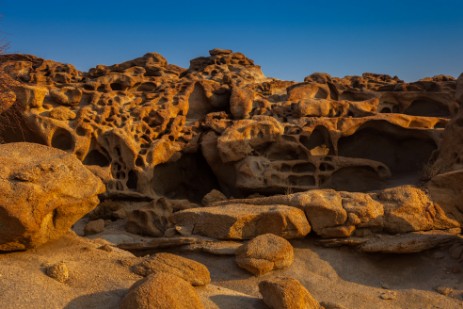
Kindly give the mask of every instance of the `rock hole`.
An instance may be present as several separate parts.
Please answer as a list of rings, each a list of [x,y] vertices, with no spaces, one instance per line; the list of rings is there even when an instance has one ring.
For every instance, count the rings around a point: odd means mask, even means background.
[[[327,147],[331,149],[332,149],[329,131],[323,126],[317,126],[312,132],[310,136],[302,135],[300,137],[300,142],[309,150],[313,149],[313,148],[325,145]]]
[[[315,171],[315,167],[313,164],[309,163],[297,163],[299,164],[295,164],[292,169],[293,172],[298,173],[314,172]]]
[[[112,83],[111,82],[110,87],[113,91],[120,91],[124,90],[124,88],[122,84],[120,83]]]
[[[126,184],[128,188],[132,190],[136,190],[137,189],[138,177],[136,172],[132,170],[130,172],[129,170],[127,182]]]
[[[88,153],[83,162],[86,165],[96,165],[102,167],[106,167],[110,165],[110,161],[106,155],[105,155],[101,152],[95,149],[94,149]]]
[[[68,131],[62,128],[58,128],[54,133],[51,142],[51,146],[55,148],[61,149],[67,151],[72,150],[74,147],[74,139],[71,133]]]
[[[448,108],[439,102],[428,99],[417,99],[410,104],[404,111],[405,114],[417,116],[423,116],[444,117],[450,117],[450,113]]]
[[[420,134],[419,130],[403,129],[384,122],[369,123],[369,127],[360,128],[357,132],[350,136],[341,138],[338,144],[339,156],[369,159],[383,163],[390,168],[393,173],[412,172],[420,171],[430,157],[432,153],[437,147],[431,137],[425,134]]]
[[[332,165],[324,162],[320,164],[319,169],[321,171],[332,171],[336,168]]]
[[[370,167],[361,166],[359,167],[348,167],[340,169],[331,175],[331,177],[324,179],[320,178],[320,187],[325,188],[331,188],[339,191],[362,192],[367,192],[373,190],[379,189],[383,186],[383,182],[377,172]]]
[[[159,194],[170,198],[185,199],[199,203],[204,195],[208,193],[213,189],[221,190],[219,184],[214,174],[201,153],[196,153],[192,154],[182,154],[181,158],[175,162],[171,162],[158,165],[154,168],[153,175],[154,173],[153,185],[155,192]]]

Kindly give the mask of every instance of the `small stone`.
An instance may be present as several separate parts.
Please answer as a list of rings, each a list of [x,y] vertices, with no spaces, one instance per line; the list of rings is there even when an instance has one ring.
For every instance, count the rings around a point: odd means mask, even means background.
[[[100,233],[104,231],[105,223],[106,222],[102,219],[97,219],[99,220],[93,220],[88,222],[85,227],[84,230],[85,235],[90,235]]]
[[[99,247],[98,248],[98,249],[108,252],[112,252],[113,250],[113,249],[110,245],[104,244],[106,245],[103,245]]]
[[[348,309],[344,306],[336,303],[330,302],[320,302],[320,305],[326,309]]]
[[[396,299],[397,295],[398,294],[394,291],[385,291],[380,294],[380,298],[384,300],[392,300]]]
[[[169,228],[164,232],[164,236],[167,237],[173,237],[178,234],[177,233],[177,232],[175,228]]]
[[[450,295],[453,291],[453,289],[448,287],[447,287],[440,286],[435,288],[436,292],[437,292],[445,296],[446,296]]]
[[[385,289],[389,290],[390,288],[390,287],[387,283],[383,282],[380,283],[382,288]]]
[[[292,245],[285,239],[276,235],[268,233],[256,237],[239,248],[236,253],[236,262],[238,266],[250,272],[256,276],[260,276],[273,270],[288,267],[293,263],[294,257],[294,251]]]
[[[67,265],[63,262],[61,262],[50,266],[46,268],[46,275],[62,283],[69,279],[69,271]]]
[[[221,192],[215,189],[212,190],[204,196],[201,202],[203,206],[208,206],[212,205],[217,202],[222,201],[227,199],[227,197]]]

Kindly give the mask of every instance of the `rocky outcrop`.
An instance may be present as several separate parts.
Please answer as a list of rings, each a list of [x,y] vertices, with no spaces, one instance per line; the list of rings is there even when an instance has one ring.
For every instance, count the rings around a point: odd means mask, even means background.
[[[257,276],[259,276],[274,270],[284,268],[289,266],[293,263],[294,257],[294,251],[292,245],[284,238],[271,234],[263,234],[251,240],[239,248],[236,253],[236,258],[235,260],[238,266]]]
[[[87,72],[80,72],[70,65],[26,55],[0,55],[2,74],[15,81],[14,94],[3,109],[0,137],[4,142],[29,141],[55,147],[75,155],[107,185],[104,200],[126,205],[113,211],[105,220],[126,219],[125,231],[149,237],[172,237],[176,231],[184,235],[196,234],[222,239],[249,239],[268,232],[288,238],[305,237],[312,226],[314,233],[323,238],[332,239],[384,234],[407,233],[458,228],[463,221],[458,184],[460,137],[459,133],[462,80],[440,75],[408,83],[394,76],[366,73],[361,76],[333,77],[324,73],[313,73],[299,83],[264,77],[260,67],[241,53],[215,48],[205,57],[193,59],[188,69],[169,64],[165,58],[155,52],[111,67],[100,65]],[[422,185],[423,175],[432,180],[426,189]],[[255,194],[271,196],[260,200],[247,198]]]
[[[213,189],[219,189],[228,196],[245,196],[253,193],[272,194],[322,188],[352,191],[365,191],[384,187],[388,179],[400,177],[404,173],[419,174],[440,141],[440,132],[459,107],[455,97],[457,80],[446,76],[439,76],[408,84],[396,77],[367,73],[361,76],[334,77],[320,73],[310,75],[301,83],[289,82],[265,77],[258,66],[242,54],[228,50],[216,49],[210,51],[210,56],[193,59],[186,70],[170,64],[159,54],[149,53],[142,57],[112,66],[98,66],[85,73],[77,71],[73,66],[26,55],[3,55],[0,60],[4,73],[20,82],[15,88],[15,114],[5,113],[6,120],[19,115],[19,121],[12,122],[22,129],[0,128],[0,134],[7,142],[25,140],[41,143],[73,153],[105,181],[109,195],[139,195],[154,197],[158,195],[201,201],[202,197]],[[165,181],[165,172],[181,175],[170,181]]]
[[[0,146],[0,251],[22,250],[38,246],[50,240],[59,238],[79,219],[94,208],[99,202],[97,195],[104,192],[104,187],[101,181],[83,166],[74,156],[63,151],[32,143],[9,143]]]
[[[450,212],[446,212],[439,204],[433,202],[428,194],[420,188],[409,186],[401,186],[372,193],[364,193],[340,192],[329,189],[325,190],[314,190],[286,195],[280,195],[268,197],[219,202],[220,205],[239,203],[247,204],[251,207],[260,207],[258,205],[287,205],[304,210],[314,232],[318,235],[325,238],[335,238],[376,233],[388,233],[392,234],[431,230],[435,229],[440,230],[460,227],[460,223]]]
[[[271,233],[287,239],[302,238],[310,232],[310,226],[303,212],[296,208],[283,205],[264,205],[260,206],[241,204],[230,204],[224,206],[212,207],[194,208],[177,212],[173,216],[176,228],[182,235],[188,235],[197,234],[217,239],[250,239],[262,234]]]

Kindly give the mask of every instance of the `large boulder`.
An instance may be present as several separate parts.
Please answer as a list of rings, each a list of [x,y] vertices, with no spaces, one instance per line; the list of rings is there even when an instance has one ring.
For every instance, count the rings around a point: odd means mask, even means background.
[[[120,309],[150,309],[154,308],[161,309],[191,309],[204,308],[195,290],[189,283],[177,276],[168,273],[160,272],[151,275],[134,284],[130,289],[127,294],[121,302]]]
[[[257,276],[262,275],[276,269],[284,268],[290,266],[294,260],[294,250],[290,242],[283,238],[273,234],[265,234],[256,237],[239,248],[236,253],[236,262],[238,266],[248,271]]]
[[[177,229],[181,234],[186,235],[197,234],[217,239],[250,239],[262,234],[271,233],[287,239],[302,238],[306,236],[311,230],[309,223],[303,211],[297,208],[283,205],[260,205],[238,204],[228,204],[230,205],[212,207],[194,208],[177,212],[172,216]]]
[[[97,195],[104,192],[104,186],[100,179],[87,170],[75,156],[60,150],[37,144],[29,143],[12,143],[0,145],[0,251],[8,251],[23,250],[37,246],[62,236],[77,220],[96,207],[99,202]]]

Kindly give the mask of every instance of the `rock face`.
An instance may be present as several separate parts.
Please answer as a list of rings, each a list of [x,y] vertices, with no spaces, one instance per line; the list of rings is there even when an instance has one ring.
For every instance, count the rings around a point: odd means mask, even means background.
[[[307,219],[316,234],[326,239],[360,237],[376,234],[410,233],[457,228],[463,223],[459,182],[461,170],[461,138],[463,78],[440,75],[409,83],[388,75],[365,73],[360,76],[333,77],[325,73],[313,73],[299,83],[264,77],[260,67],[241,53],[216,48],[206,57],[192,59],[188,70],[169,64],[165,58],[155,53],[111,66],[98,66],[87,72],[80,72],[72,66],[27,55],[0,55],[1,74],[15,83],[7,88],[13,90],[1,106],[0,141],[7,142],[28,141],[54,147],[76,155],[106,186],[105,200],[146,202],[143,207],[116,210],[112,217],[127,217],[126,231],[155,238],[174,236],[174,227],[184,235],[196,234],[223,239],[249,239],[264,233],[272,233],[287,238],[304,237],[310,230]],[[246,198],[255,194],[268,196],[273,202],[259,202]],[[431,181],[424,189],[422,179]],[[187,201],[180,206],[178,200]]]
[[[262,205],[258,206],[243,204],[230,204],[225,206],[194,208],[176,212],[173,217],[177,229],[181,234],[186,235],[197,234],[218,239],[250,239],[262,234],[271,233],[289,239],[298,238],[302,238],[310,232],[310,226],[303,212],[296,208],[283,205]]]
[[[122,309],[149,309],[153,308],[166,309],[197,309],[204,308],[194,288],[186,281],[174,275],[168,273],[160,272],[149,276],[134,284],[122,301],[120,307]]]
[[[240,203],[255,207],[259,207],[271,205],[287,205],[304,210],[314,232],[318,235],[325,238],[340,238],[352,236],[360,236],[366,233],[389,233],[394,234],[421,231],[450,229],[459,227],[460,223],[455,218],[452,213],[447,213],[445,208],[433,202],[428,194],[422,189],[411,186],[401,186],[372,193],[357,193],[329,190],[314,190],[286,195],[279,195],[269,197],[233,200],[221,202],[219,207],[223,207],[230,203]]]
[[[3,73],[19,82],[14,88],[15,101],[3,114],[4,119],[13,125],[0,128],[0,136],[7,142],[27,140],[72,152],[104,180],[109,195],[117,194],[153,196],[157,194],[200,202],[204,195],[215,188],[229,196],[245,196],[251,193],[273,194],[323,188],[352,191],[363,191],[381,188],[389,178],[395,179],[406,173],[418,175],[441,140],[440,134],[450,118],[457,112],[461,89],[452,77],[438,76],[407,84],[396,77],[368,73],[338,79],[322,73],[311,74],[301,84],[264,77],[259,67],[242,54],[226,50],[210,50],[210,56],[193,59],[188,70],[169,64],[161,55],[154,53],[113,66],[98,66],[85,73],[77,71],[73,66],[26,55],[2,55],[0,61]],[[179,175],[168,182],[164,176],[172,173]]]
[[[289,266],[293,263],[294,257],[294,251],[292,245],[284,238],[271,234],[265,234],[256,237],[239,248],[236,253],[236,262],[238,266],[248,271],[257,276],[262,275],[276,269],[284,268]]]
[[[0,146],[0,251],[22,250],[34,247],[61,236],[79,219],[95,207],[99,201],[97,195],[105,191],[101,181],[83,166],[74,156],[63,151],[36,144],[26,143],[9,143]]]
[[[282,277],[266,280],[259,283],[259,290],[263,297],[264,302],[272,309],[319,309],[320,305],[298,280],[292,278]]]
[[[138,264],[133,267],[133,271],[138,274],[143,276],[147,276],[154,273],[163,272],[169,273],[177,276],[190,283],[194,286],[203,286],[209,284],[211,280],[209,271],[205,266],[197,262],[177,255],[166,253],[158,253],[153,256]]]

